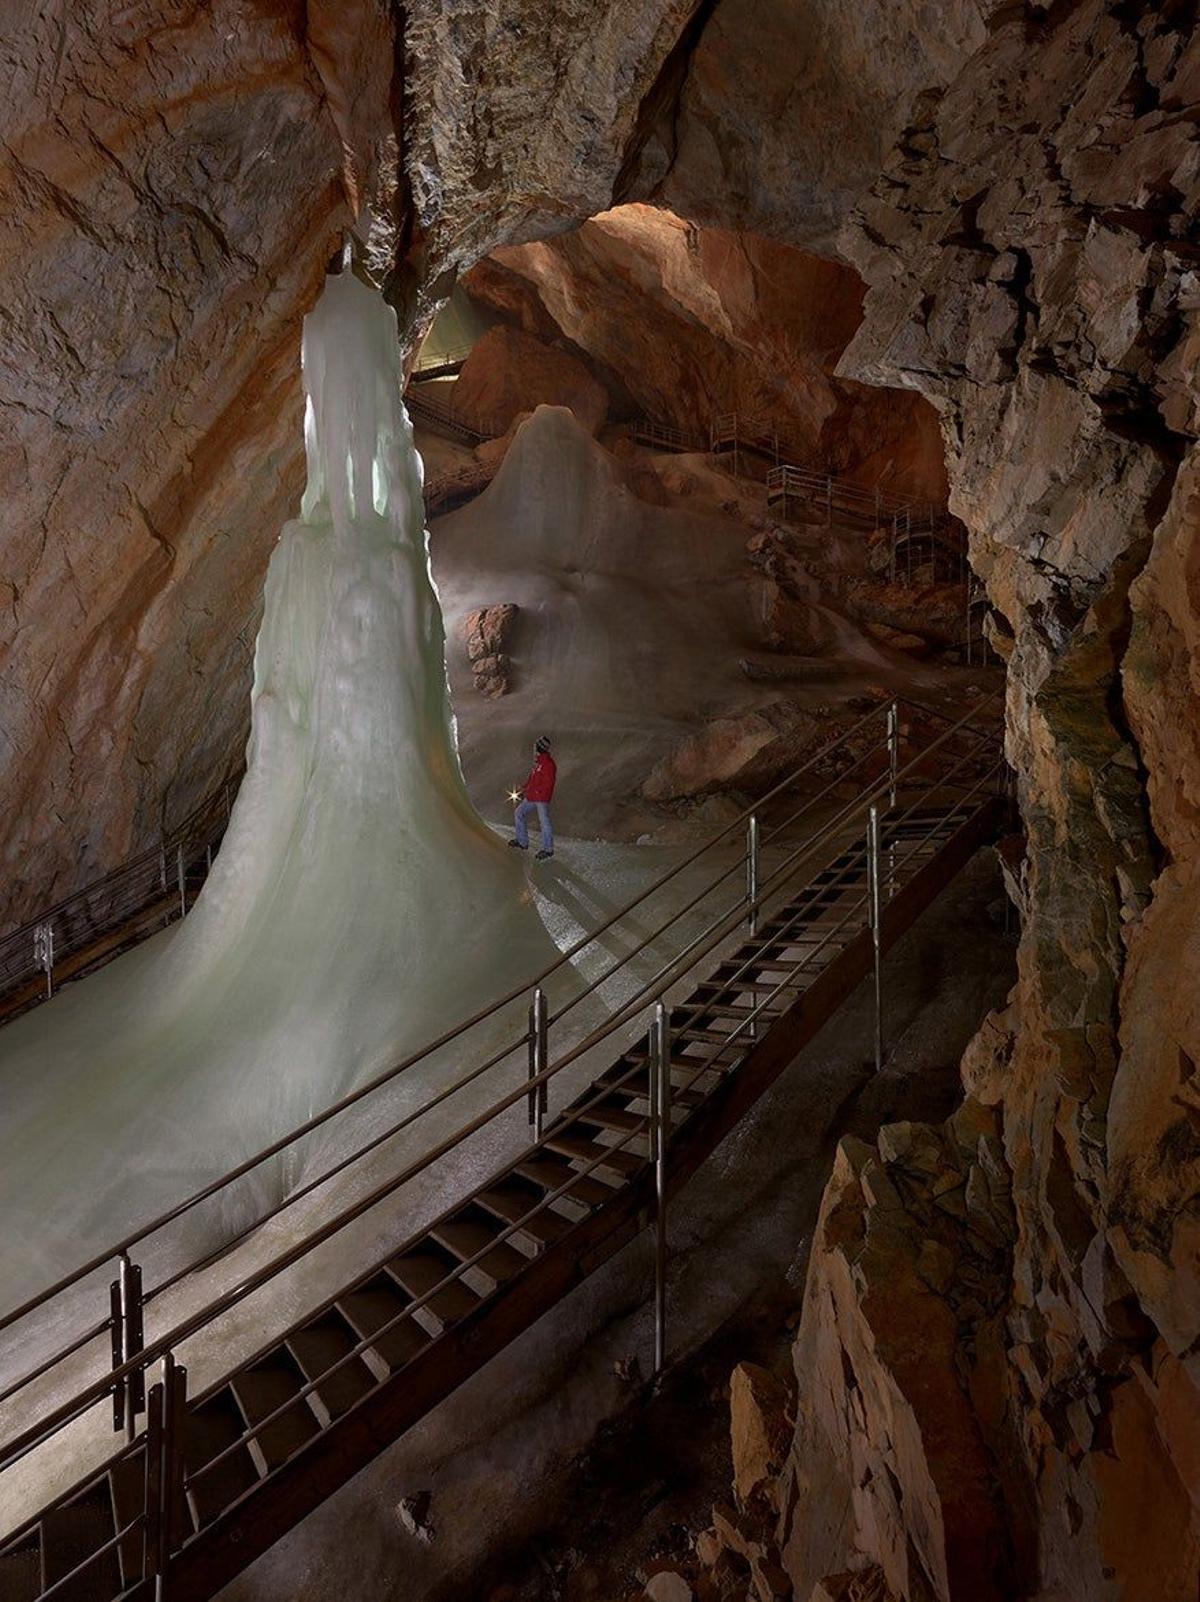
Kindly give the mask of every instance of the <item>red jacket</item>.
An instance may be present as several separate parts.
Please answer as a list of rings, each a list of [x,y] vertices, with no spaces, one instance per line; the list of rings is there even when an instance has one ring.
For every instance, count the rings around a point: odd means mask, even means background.
[[[556,765],[552,757],[546,753],[539,753],[536,757],[533,767],[524,786],[524,796],[527,801],[548,803],[552,800],[556,779]]]

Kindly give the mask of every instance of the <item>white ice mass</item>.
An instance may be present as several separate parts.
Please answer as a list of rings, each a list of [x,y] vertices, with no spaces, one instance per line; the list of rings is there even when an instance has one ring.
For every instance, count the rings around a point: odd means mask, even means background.
[[[284,527],[271,561],[256,656],[248,769],[213,873],[188,919],[0,1034],[0,1217],[0,1281],[9,1307],[267,1143],[551,960],[556,952],[532,901],[522,863],[475,814],[463,787],[446,682],[441,614],[429,572],[419,461],[401,400],[402,376],[394,313],[348,272],[330,279],[303,335],[308,481],[299,518]],[[297,1157],[261,1177],[259,1203],[295,1180]],[[242,1218],[244,1195],[229,1216],[210,1208],[200,1227],[216,1236]]]

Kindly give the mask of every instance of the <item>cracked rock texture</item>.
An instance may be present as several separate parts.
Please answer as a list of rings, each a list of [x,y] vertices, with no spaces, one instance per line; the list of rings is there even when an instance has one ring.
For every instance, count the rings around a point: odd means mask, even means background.
[[[302,487],[298,329],[332,254],[354,218],[369,268],[416,331],[462,271],[495,246],[554,235],[628,197],[658,195],[679,155],[679,180],[665,197],[675,210],[786,237],[811,213],[802,239],[824,238],[875,170],[887,127],[916,91],[944,82],[978,33],[980,0],[955,0],[943,18],[877,0],[854,13],[854,37],[876,33],[870,72],[857,71],[829,0],[771,1],[747,32],[736,0],[502,0],[484,9],[434,0],[218,0],[200,9],[174,0],[25,7],[10,20],[3,59],[3,252],[0,256],[0,458],[5,466],[0,545],[0,773],[6,805],[0,828],[0,927],[18,921],[147,845],[202,797],[241,755],[258,599],[269,550]],[[792,98],[793,61],[772,42],[806,28],[809,85],[833,74],[869,116],[846,116],[832,139],[811,91]],[[744,136],[756,105],[775,107],[770,139]],[[750,50],[724,86],[720,64],[734,39]],[[719,189],[711,188],[713,131],[728,148]],[[810,171],[802,204],[795,198],[795,171]]]
[[[931,1131],[906,1131],[907,1154],[844,1148],[827,1196],[796,1359],[802,1386],[793,1463],[796,1493],[784,1544],[797,1595],[835,1564],[880,1567],[901,1599],[1033,1596],[1056,1602],[1193,1602],[1200,1579],[1200,1013],[1194,976],[1200,947],[1198,876],[1196,359],[1199,48],[1193,7],[1089,3],[1005,8],[984,48],[942,96],[926,96],[845,238],[870,287],[863,325],[842,362],[844,373],[919,388],[940,411],[950,449],[951,507],[970,527],[972,556],[1000,613],[1009,666],[1007,740],[1028,839],[1024,862],[1007,866],[1023,912],[1018,984],[1007,1012],[988,1021],[963,1065],[970,1102],[996,1119],[979,1161],[995,1206],[986,1258],[966,1272],[978,1235],[968,1175],[946,1220],[929,1210],[944,1147]]]

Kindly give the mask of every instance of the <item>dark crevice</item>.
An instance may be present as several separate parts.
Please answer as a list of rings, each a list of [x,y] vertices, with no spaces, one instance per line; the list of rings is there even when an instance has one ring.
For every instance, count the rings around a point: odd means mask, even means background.
[[[700,0],[665,59],[653,84],[641,102],[633,131],[626,145],[613,188],[613,206],[619,205],[631,199],[647,197],[639,188],[641,160],[644,150],[655,133],[669,130],[668,149],[668,171],[675,162],[678,146],[677,123],[682,94],[695,50],[717,6],[718,0]]]

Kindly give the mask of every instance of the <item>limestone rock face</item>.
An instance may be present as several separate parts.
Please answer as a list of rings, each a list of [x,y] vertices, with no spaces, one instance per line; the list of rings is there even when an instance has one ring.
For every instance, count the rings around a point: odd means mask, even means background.
[[[584,352],[634,411],[707,438],[714,419],[736,411],[746,424],[777,430],[784,457],[799,461],[816,460],[868,482],[904,483],[923,498],[945,495],[942,445],[934,412],[912,391],[886,394],[834,376],[834,367],[861,319],[862,285],[847,267],[767,239],[694,224],[646,205],[627,205],[594,218],[567,236],[498,250],[477,266],[465,280],[470,293],[534,332],[553,326]]]
[[[826,253],[835,253],[838,228],[903,129],[914,98],[944,86],[985,37],[985,24],[997,0],[945,0],[933,8],[916,0],[867,0],[853,7],[829,0],[718,0],[688,56],[680,94],[655,124],[641,154],[635,187],[654,200],[698,221],[743,228]]]
[[[883,1129],[877,1149],[856,1141],[843,1142],[822,1205],[795,1354],[799,1396],[793,1456],[780,1486],[782,1555],[797,1595],[807,1596],[824,1575],[872,1563],[898,1598],[1003,1602],[1020,1593],[1003,1498],[1003,1317],[1008,1304],[1012,1224],[1009,1178],[995,1119],[970,1102],[943,1130],[903,1123]]]
[[[470,352],[451,390],[451,403],[463,415],[485,421],[496,436],[504,435],[519,416],[532,412],[540,404],[568,407],[587,431],[595,435],[606,417],[608,400],[603,388],[575,356],[519,329],[498,325],[483,335]]]
[[[345,154],[295,9],[218,0],[212,6],[99,6],[58,18],[44,7],[17,8],[6,43],[1,294],[7,330],[0,359],[0,460],[4,461],[0,579],[8,625],[0,634],[0,766],[5,804],[0,839],[1,918],[14,921],[150,840],[166,814],[186,813],[233,759],[246,712],[250,659],[267,553],[301,488],[299,325],[348,213],[342,178]]]
[[[953,1302],[971,1210],[954,1238],[934,1236],[952,1255],[920,1314],[923,1353],[956,1416],[921,1406],[925,1366],[902,1379],[903,1327],[888,1328],[921,1295],[920,1243],[886,1191],[869,1197],[878,1161],[868,1153],[844,1153],[827,1200],[823,1239],[812,1259],[804,1344],[834,1388],[809,1400],[842,1447],[796,1455],[854,1510],[857,1550],[878,1560],[899,1596],[988,1596],[985,1577],[956,1583],[950,1533],[970,1492],[973,1527],[1005,1536],[1020,1594],[1073,1602],[1154,1602],[1194,1597],[1200,1575],[1198,1428],[1200,1027],[1194,975],[1200,932],[1197,886],[1196,310],[1193,226],[1200,190],[1194,133],[1200,52],[1188,13],[1090,1],[1004,13],[976,57],[940,97],[924,101],[846,239],[869,285],[864,321],[841,364],[844,373],[918,387],[939,409],[950,445],[951,506],[970,528],[972,558],[1009,630],[1007,749],[1017,774],[1028,850],[1018,878],[1023,917],[1019,984],[1007,1016],[991,1020],[963,1067],[968,1089],[995,1112],[1013,1210],[994,1219],[1007,1285],[993,1273],[970,1337]],[[800,1497],[790,1543],[793,1575],[820,1572],[823,1516]],[[908,1456],[889,1463],[899,1490],[877,1471],[878,1421],[890,1411]],[[869,1267],[879,1227],[898,1219],[903,1227]],[[985,1495],[984,1461],[1007,1494],[1003,1511]],[[946,1361],[952,1325],[959,1348],[956,1391]],[[840,1349],[854,1363],[854,1383],[831,1366]]]

